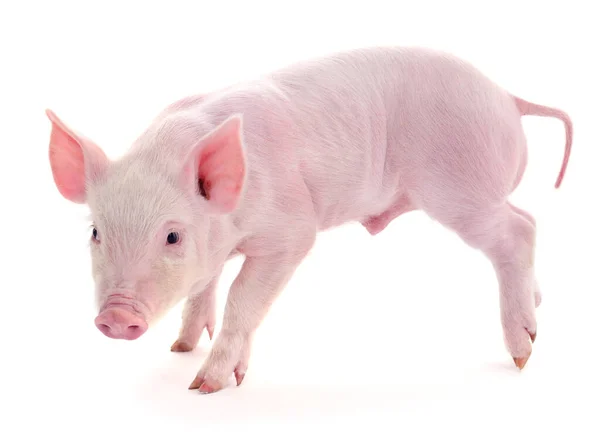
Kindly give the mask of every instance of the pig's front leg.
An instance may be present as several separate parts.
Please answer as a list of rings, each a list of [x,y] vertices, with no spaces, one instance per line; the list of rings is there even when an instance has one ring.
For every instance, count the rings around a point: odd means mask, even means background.
[[[248,365],[253,334],[266,315],[271,305],[293,274],[314,241],[314,237],[304,242],[310,244],[294,252],[285,252],[275,255],[256,257],[247,257],[240,272],[231,287],[226,304],[222,328],[207,359],[189,388],[205,393],[215,392],[225,387],[230,376],[234,374],[238,386],[242,382]]]
[[[187,299],[184,306],[182,316],[182,324],[178,339],[171,347],[171,351],[176,352],[187,352],[191,351],[196,347],[204,329],[206,329],[211,340],[212,340],[216,321],[216,289],[219,277],[216,275],[203,290],[191,294]]]

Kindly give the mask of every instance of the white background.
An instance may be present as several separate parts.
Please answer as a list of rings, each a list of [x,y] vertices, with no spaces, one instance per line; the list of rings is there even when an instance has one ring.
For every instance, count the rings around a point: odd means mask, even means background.
[[[329,438],[354,434],[371,438],[547,438],[552,434],[574,439],[599,438],[598,283],[600,148],[598,130],[600,87],[598,16],[591,2],[506,1],[500,2],[365,1],[237,2],[97,2],[2,2],[0,5],[0,186],[3,263],[0,308],[1,388],[0,439],[100,438],[104,439],[265,437],[270,438]],[[375,238],[355,223],[323,234],[258,331],[249,371],[242,388],[230,387],[210,397],[186,390],[211,346],[205,335],[195,353],[175,354],[168,350],[179,328],[180,307],[136,342],[108,340],[94,327],[93,290],[89,267],[87,210],[63,200],[52,182],[47,155],[50,126],[43,109],[51,108],[70,125],[93,139],[113,157],[120,155],[163,106],[187,94],[203,92],[254,76],[297,60],[342,49],[381,44],[419,44],[448,50],[466,58],[514,94],[568,111],[574,122],[573,155],[561,190],[552,188],[564,153],[564,128],[558,120],[530,117],[522,119],[530,145],[530,167],[511,201],[534,214],[538,222],[537,274],[545,297],[538,312],[539,336],[526,369],[519,373],[504,348],[499,317],[496,277],[486,259],[419,212],[405,214]],[[219,286],[220,309],[240,261],[230,263]]]

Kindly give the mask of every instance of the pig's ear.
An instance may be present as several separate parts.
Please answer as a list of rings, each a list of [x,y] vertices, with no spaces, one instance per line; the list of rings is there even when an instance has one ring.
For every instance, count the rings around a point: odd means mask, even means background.
[[[242,116],[236,113],[202,138],[192,150],[192,158],[187,164],[193,164],[194,176],[194,184],[199,195],[205,198],[217,213],[229,213],[235,210],[241,196],[246,176],[246,160],[242,134]]]
[[[46,114],[52,125],[49,146],[49,158],[54,181],[61,195],[72,202],[79,203],[86,203],[86,187],[87,183],[96,179],[104,172],[108,164],[108,159],[102,150],[92,142],[72,130],[51,111],[47,109]]]

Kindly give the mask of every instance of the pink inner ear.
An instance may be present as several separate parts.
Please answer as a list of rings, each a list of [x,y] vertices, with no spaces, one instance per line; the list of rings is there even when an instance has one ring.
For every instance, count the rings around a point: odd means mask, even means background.
[[[77,203],[83,203],[85,200],[85,172],[83,152],[79,144],[56,124],[53,120],[52,129],[50,138],[49,155],[51,167],[55,183],[60,193],[67,199]]]
[[[245,160],[241,134],[241,125],[242,121],[240,116],[236,115],[228,119],[205,138],[201,141],[198,162],[198,177],[202,180],[207,199],[222,212],[230,212],[234,210],[240,197],[245,177]]]
[[[107,158],[99,148],[74,134],[52,111],[47,109],[46,113],[52,124],[49,146],[49,158],[54,181],[61,195],[72,202],[79,203],[84,203],[86,199],[86,172],[93,177],[97,176],[106,164]],[[87,171],[86,162],[88,162]]]

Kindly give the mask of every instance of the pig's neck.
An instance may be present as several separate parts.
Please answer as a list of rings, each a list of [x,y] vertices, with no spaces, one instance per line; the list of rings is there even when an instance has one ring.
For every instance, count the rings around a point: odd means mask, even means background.
[[[210,218],[209,223],[207,242],[208,252],[208,265],[210,266],[211,272],[215,273],[220,270],[226,261],[240,253],[240,246],[243,242],[244,234],[237,225],[236,216],[232,215],[216,216]]]

